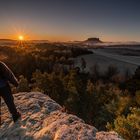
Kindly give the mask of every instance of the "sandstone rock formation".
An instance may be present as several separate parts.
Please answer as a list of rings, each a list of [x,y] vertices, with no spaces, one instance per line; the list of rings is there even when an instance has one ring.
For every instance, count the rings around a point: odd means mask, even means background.
[[[27,93],[23,92],[25,93],[19,93],[14,95],[16,105],[22,114],[22,120],[20,120],[15,124],[13,123],[9,113],[6,106],[4,102],[2,102],[2,124],[0,130],[0,140],[121,140],[117,133],[113,132],[98,132],[96,128],[87,124],[81,119],[74,115],[68,114],[64,112],[63,111],[61,106],[47,96],[41,93],[37,92],[31,92]]]

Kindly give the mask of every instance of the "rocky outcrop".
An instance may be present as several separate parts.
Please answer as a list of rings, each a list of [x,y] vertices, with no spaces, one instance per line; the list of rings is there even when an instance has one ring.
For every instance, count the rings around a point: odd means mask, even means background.
[[[121,138],[119,138],[118,134],[114,132],[98,132],[96,128],[87,124],[81,119],[74,115],[68,114],[64,112],[61,106],[47,96],[43,94],[38,92],[33,92],[27,93],[23,92],[25,93],[19,93],[14,95],[15,97],[15,101],[16,105],[22,114],[22,120],[20,120],[15,124],[13,123],[9,113],[6,106],[4,102],[2,102],[2,124],[0,130],[0,140],[53,140],[121,140]]]
[[[94,45],[100,43],[104,43],[98,38],[88,38],[85,42],[84,40],[84,44],[88,45],[91,46],[89,45]]]

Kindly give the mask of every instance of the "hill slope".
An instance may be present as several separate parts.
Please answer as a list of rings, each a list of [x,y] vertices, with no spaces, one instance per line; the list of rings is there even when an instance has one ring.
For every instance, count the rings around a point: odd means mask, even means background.
[[[15,97],[15,101],[16,105],[22,114],[22,121],[19,121],[15,124],[13,124],[12,120],[6,106],[4,102],[2,102],[2,125],[0,129],[0,140],[24,140],[22,139],[31,140],[35,139],[38,140],[113,140],[121,140],[121,138],[119,138],[118,134],[114,132],[97,132],[96,128],[87,124],[81,119],[74,115],[68,114],[64,112],[63,111],[61,106],[47,96],[41,93],[37,92],[31,92],[29,93],[19,93],[14,95]]]

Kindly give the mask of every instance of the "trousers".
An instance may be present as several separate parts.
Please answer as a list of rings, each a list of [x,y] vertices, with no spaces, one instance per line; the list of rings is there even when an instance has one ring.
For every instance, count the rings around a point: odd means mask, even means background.
[[[0,96],[2,97],[6,104],[10,113],[11,113],[13,117],[17,115],[17,111],[16,107],[14,103],[14,98],[12,94],[11,89],[8,83],[6,86],[0,88]]]

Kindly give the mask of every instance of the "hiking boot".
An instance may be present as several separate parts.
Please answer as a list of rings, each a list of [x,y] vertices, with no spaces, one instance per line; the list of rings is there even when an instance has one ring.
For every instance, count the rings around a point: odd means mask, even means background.
[[[21,117],[21,115],[18,111],[16,115],[13,115],[13,119],[14,123],[18,121],[18,119],[22,118]]]

